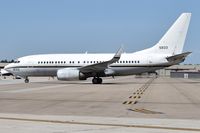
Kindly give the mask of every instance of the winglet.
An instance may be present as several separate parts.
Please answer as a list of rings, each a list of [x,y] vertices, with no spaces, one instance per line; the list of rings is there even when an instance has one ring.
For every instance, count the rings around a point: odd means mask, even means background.
[[[124,52],[122,45],[119,50],[115,53],[114,58],[120,58],[122,53],[123,53],[123,50]]]

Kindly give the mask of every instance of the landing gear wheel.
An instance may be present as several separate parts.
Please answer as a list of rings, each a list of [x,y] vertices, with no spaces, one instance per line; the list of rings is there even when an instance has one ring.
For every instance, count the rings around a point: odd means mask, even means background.
[[[92,81],[93,84],[97,84],[97,78],[93,78]]]
[[[95,84],[102,84],[102,78],[96,78],[96,77],[92,79],[92,83]]]
[[[97,78],[97,80],[98,84],[102,84],[102,78]]]
[[[29,83],[29,79],[27,77],[24,82],[27,83]]]

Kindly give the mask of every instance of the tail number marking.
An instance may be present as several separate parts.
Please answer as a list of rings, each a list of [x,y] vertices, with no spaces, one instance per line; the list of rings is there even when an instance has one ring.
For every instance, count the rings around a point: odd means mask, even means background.
[[[168,49],[168,46],[159,46],[159,49]]]

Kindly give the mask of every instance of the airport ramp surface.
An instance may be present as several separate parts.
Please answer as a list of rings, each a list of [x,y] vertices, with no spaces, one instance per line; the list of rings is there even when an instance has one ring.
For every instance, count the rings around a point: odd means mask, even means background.
[[[25,133],[30,132],[55,133],[78,132],[130,132],[153,133],[158,132],[160,133],[177,132],[181,133],[186,132],[200,132],[200,79],[180,79],[176,78],[147,76],[145,77],[125,76],[126,77],[104,78],[104,84],[98,85],[93,85],[90,80],[84,81],[74,81],[62,82],[55,79],[42,77],[38,78],[30,78],[30,84],[25,84],[22,79],[13,79],[9,77],[0,80],[0,132]]]
[[[123,118],[103,117],[99,117],[77,116],[61,116],[41,115],[19,114],[4,114],[0,113],[0,130],[7,133],[15,131],[15,133],[27,133],[43,132],[41,133],[47,132],[51,133],[58,132],[82,132],[86,133],[101,132],[124,132],[122,133],[131,132],[138,132],[142,133],[157,132],[161,132],[165,133],[170,132],[200,132],[200,120],[194,120],[162,119],[158,119],[136,118]]]

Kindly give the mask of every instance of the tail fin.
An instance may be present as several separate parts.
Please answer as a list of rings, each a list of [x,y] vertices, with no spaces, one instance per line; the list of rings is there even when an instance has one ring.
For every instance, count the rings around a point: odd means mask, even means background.
[[[150,52],[164,54],[169,54],[174,55],[182,53],[183,48],[187,32],[190,21],[191,15],[191,13],[184,13],[180,15],[180,16],[170,28],[166,33],[160,40],[156,45],[149,49],[144,50],[144,51],[149,53]]]

